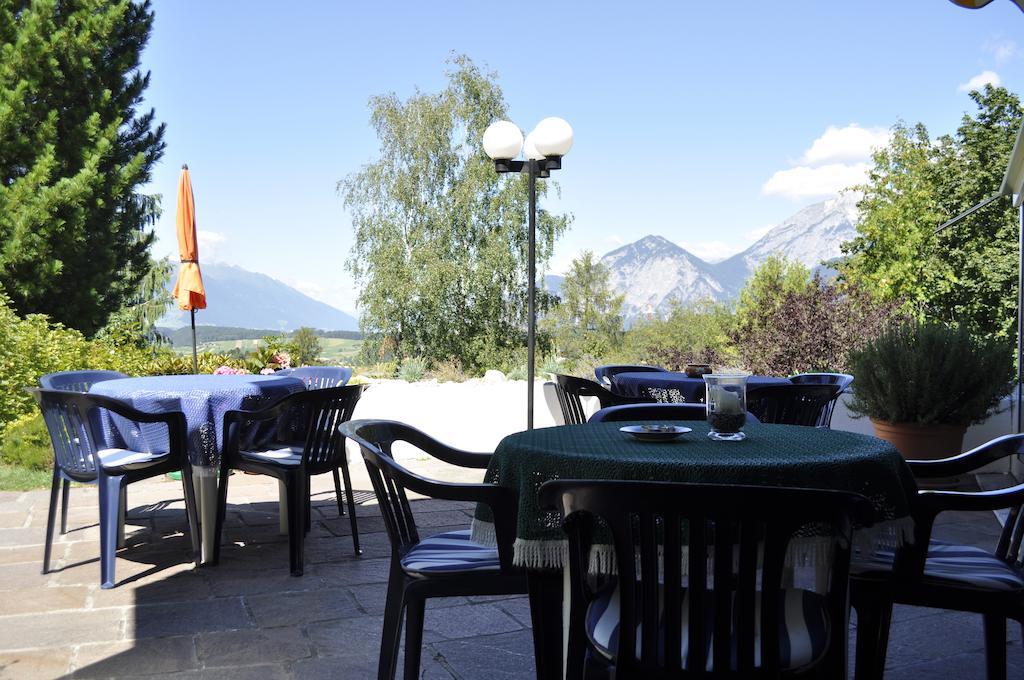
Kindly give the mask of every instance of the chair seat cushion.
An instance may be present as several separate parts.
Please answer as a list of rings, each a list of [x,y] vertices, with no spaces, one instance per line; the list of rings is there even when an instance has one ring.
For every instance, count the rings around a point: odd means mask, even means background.
[[[242,450],[239,452],[242,457],[254,461],[268,463],[276,463],[285,466],[297,466],[301,464],[303,451],[303,445],[287,445],[277,448],[257,451],[247,450]]]
[[[443,533],[423,539],[401,559],[402,566],[409,574],[430,574],[451,573],[488,570],[498,570],[500,566],[496,548],[489,547],[470,541],[470,529]]]
[[[104,469],[118,468],[127,470],[140,469],[166,460],[170,454],[166,452],[156,453],[142,452],[119,448],[109,448],[100,450],[96,453],[101,465]]]
[[[815,661],[825,652],[829,637],[829,619],[826,599],[816,592],[799,589],[783,590],[783,606],[779,614],[780,640],[780,665],[786,669],[796,669]],[[586,632],[595,650],[610,661],[615,659],[619,635],[619,584],[609,585],[591,603],[586,614]],[[704,607],[707,657],[706,671],[726,669],[713,669],[713,606]],[[682,665],[686,667],[688,651],[688,592],[684,589],[681,607]],[[755,625],[755,666],[761,666],[760,641],[760,625]],[[642,642],[642,623],[638,623],[636,638],[637,656],[639,656]],[[755,621],[760,621],[761,593],[755,595]],[[732,639],[731,663],[734,669],[737,662],[736,635]],[[659,662],[664,663],[663,628],[659,633]],[[659,615],[659,625],[664,627],[664,617],[662,611]],[[732,618],[735,626],[735,609]],[[709,592],[706,597],[714,596]]]
[[[924,571],[924,578],[933,583],[951,586],[963,586],[989,590],[1012,591],[1024,589],[1024,575],[986,550],[980,548],[937,541],[930,541]],[[887,572],[892,570],[894,559],[894,550],[879,550],[868,559],[856,559],[851,566],[851,571],[856,574],[866,574],[874,572]]]

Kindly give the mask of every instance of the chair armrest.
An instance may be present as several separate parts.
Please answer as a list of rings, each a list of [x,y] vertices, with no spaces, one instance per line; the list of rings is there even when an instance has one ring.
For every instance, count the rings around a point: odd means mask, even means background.
[[[1024,504],[1024,483],[1005,488],[987,491],[973,492],[938,490],[918,491],[917,507],[933,516],[945,511],[980,511],[1006,509]]]
[[[461,450],[442,443],[417,430],[411,430],[403,434],[406,442],[415,446],[425,452],[449,464],[468,468],[485,469],[489,464],[492,457],[492,453],[480,453]]]
[[[959,455],[939,460],[911,460],[907,461],[910,468],[916,477],[923,478],[946,477],[970,472],[1002,458],[1020,453],[1024,444],[1024,434],[1013,434],[1000,437]]]

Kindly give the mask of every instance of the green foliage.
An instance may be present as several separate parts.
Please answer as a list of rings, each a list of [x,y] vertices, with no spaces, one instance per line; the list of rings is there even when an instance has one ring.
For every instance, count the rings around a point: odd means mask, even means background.
[[[16,466],[33,470],[51,470],[54,457],[48,432],[41,414],[37,412],[22,416],[7,424],[0,439],[0,466]]]
[[[978,337],[1011,337],[1015,335],[1018,270],[1018,218],[1009,201],[996,201],[936,235],[937,226],[999,191],[1002,177],[1023,115],[1018,97],[1003,88],[986,85],[984,90],[970,93],[978,108],[974,116],[965,115],[955,135],[942,137],[932,143],[924,126],[895,125],[890,145],[876,153],[867,184],[857,188],[863,192],[858,238],[844,245],[845,260],[839,265],[842,279],[856,283],[880,299],[899,302],[903,310],[919,318],[963,325]]]
[[[391,361],[379,362],[372,367],[368,373],[372,377],[386,379],[394,378],[397,372],[398,368],[397,362]]]
[[[759,265],[741,289],[736,307],[735,336],[748,337],[764,332],[781,306],[786,295],[792,293],[804,293],[812,287],[812,279],[810,270],[800,262],[792,261],[781,255],[773,254]]]
[[[158,197],[141,195],[138,190],[150,180],[152,167],[162,155],[164,127],[154,123],[154,112],[138,112],[150,75],[139,70],[140,53],[149,38],[153,17],[149,3],[126,0],[42,0],[0,3],[0,281],[20,315],[40,313],[90,335],[103,325],[109,314],[139,301],[141,285],[152,268],[148,252],[154,236],[147,228],[158,211]]]
[[[393,93],[371,99],[371,120],[380,141],[380,158],[338,184],[353,219],[355,241],[346,265],[359,286],[360,325],[366,336],[380,336],[377,360],[418,355],[434,362],[454,357],[472,372],[494,367],[491,350],[501,353],[520,346],[526,315],[528,233],[525,227],[528,193],[526,175],[499,176],[483,151],[481,139],[487,125],[507,116],[503,96],[492,75],[481,72],[467,56],[453,56],[445,90],[435,94],[418,91],[403,102]],[[569,217],[539,211],[537,259],[543,270],[557,238],[568,226]],[[545,196],[551,180],[538,182],[538,197]]]
[[[681,370],[686,363],[706,363],[714,365],[731,364],[735,358],[735,352],[730,338],[735,321],[731,308],[725,304],[706,301],[684,306],[676,302],[666,318],[645,320],[632,327],[625,335],[622,352],[602,359],[599,363],[637,363],[663,366],[672,370]]]
[[[851,354],[849,364],[855,379],[853,395],[849,408],[855,414],[889,422],[901,423],[965,425],[982,421],[991,409],[1010,391],[1013,368],[1011,343],[1002,339],[977,339],[965,328],[956,328],[933,322],[910,322],[893,327]]]
[[[299,327],[291,336],[290,345],[292,349],[292,359],[295,366],[313,365],[317,363],[323,351],[323,347],[316,333],[315,329],[307,327]]]
[[[403,360],[398,371],[398,377],[403,380],[410,382],[415,382],[423,379],[427,371],[428,365],[425,359],[418,357],[410,357]]]
[[[601,356],[609,354],[620,346],[623,335],[621,311],[624,296],[614,294],[610,286],[608,268],[595,258],[593,252],[586,251],[573,261],[561,287],[561,303],[544,319],[544,325],[551,332],[557,353],[574,361],[584,356]]]

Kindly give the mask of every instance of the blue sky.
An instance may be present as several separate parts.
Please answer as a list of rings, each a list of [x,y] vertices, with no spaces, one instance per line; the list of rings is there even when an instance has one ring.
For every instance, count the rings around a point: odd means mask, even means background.
[[[551,268],[558,273],[583,248],[603,253],[648,234],[659,234],[710,260],[740,251],[769,227],[863,173],[871,145],[882,142],[894,121],[925,122],[933,136],[952,131],[973,105],[965,91],[971,85],[996,80],[1018,94],[1024,93],[1023,13],[1007,0],[971,12],[941,0],[735,2],[577,3],[374,2],[232,3],[156,0],[154,32],[142,60],[152,79],[145,101],[167,125],[167,150],[148,191],[164,194],[165,213],[158,226],[157,255],[174,254],[174,195],[181,163],[190,165],[195,193],[202,257],[266,273],[346,311],[354,311],[356,292],[343,266],[353,239],[350,220],[336,191],[336,182],[376,158],[377,140],[369,124],[368,99],[375,94],[442,90],[447,56],[457,51],[497,74],[513,120],[527,132],[546,115],[563,116],[575,129],[575,144],[556,176],[563,194],[544,207],[574,213],[574,226],[559,242]]]

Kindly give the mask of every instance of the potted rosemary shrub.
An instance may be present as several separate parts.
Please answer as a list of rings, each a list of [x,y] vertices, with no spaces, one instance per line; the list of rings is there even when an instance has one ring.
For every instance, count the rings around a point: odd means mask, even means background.
[[[1013,373],[1013,353],[1010,343],[1002,340],[973,338],[966,330],[935,323],[908,322],[892,327],[849,356],[849,368],[855,379],[849,410],[857,417],[869,416],[877,437],[891,441],[907,459],[937,459],[961,453],[966,426],[984,420],[988,414],[1010,390]]]

